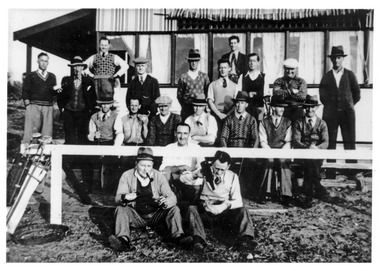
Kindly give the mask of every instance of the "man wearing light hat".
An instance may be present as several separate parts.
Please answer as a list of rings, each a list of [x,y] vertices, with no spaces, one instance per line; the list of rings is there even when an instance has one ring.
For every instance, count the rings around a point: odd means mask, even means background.
[[[175,143],[175,131],[176,127],[181,121],[181,117],[177,114],[170,112],[170,108],[172,103],[172,99],[168,96],[160,96],[154,101],[159,109],[159,114],[154,116],[149,122],[149,126],[148,135],[146,141],[146,145],[151,146],[165,146],[171,143]]]
[[[133,78],[129,85],[126,97],[126,103],[130,111],[130,101],[132,97],[137,98],[141,101],[141,110],[149,112],[149,118],[152,119],[157,113],[157,106],[155,101],[160,95],[159,85],[158,80],[147,73],[147,67],[149,60],[143,57],[139,57],[134,60],[136,71],[137,75]]]
[[[304,115],[302,104],[307,94],[307,84],[305,80],[297,76],[298,65],[298,61],[293,58],[288,58],[283,62],[284,72],[284,76],[277,79],[275,81],[273,84],[273,95],[282,95],[285,100],[288,101],[289,105],[284,112],[284,116],[288,118],[294,122],[296,120]]]
[[[329,149],[336,149],[336,143],[338,128],[340,126],[344,145],[344,149],[355,149],[356,133],[356,127],[355,105],[360,99],[360,89],[355,74],[351,71],[343,67],[344,57],[348,56],[345,54],[342,46],[333,46],[330,55],[328,55],[333,65],[332,69],[324,75],[320,83],[319,93],[321,102],[324,106],[322,119],[326,121],[328,127],[329,137]],[[355,161],[346,161],[350,163]]]
[[[187,59],[189,64],[189,70],[181,75],[178,81],[177,98],[182,108],[181,111],[181,116],[184,121],[188,116],[193,115],[193,107],[192,102],[197,94],[204,94],[207,92],[210,81],[206,73],[201,72],[198,68],[201,57],[200,53],[198,49],[190,49],[188,55]]]
[[[65,144],[87,144],[88,125],[91,115],[95,111],[96,101],[96,96],[93,79],[82,74],[83,70],[87,68],[87,64],[83,63],[81,56],[75,56],[68,66],[72,68],[72,75],[70,76],[63,77],[61,84],[62,88],[62,92],[58,93],[57,99],[57,103],[61,113],[63,114],[65,138]]]
[[[191,129],[190,133],[192,141],[198,142],[200,146],[212,146],[215,142],[217,135],[218,128],[216,120],[210,113],[204,112],[207,106],[207,102],[204,93],[196,94],[195,98],[192,103],[193,107],[193,114],[184,121],[189,125]]]
[[[115,234],[109,237],[110,246],[116,251],[129,251],[131,244],[130,227],[137,228],[144,228],[147,226],[154,228],[159,231],[179,245],[186,247],[192,245],[192,238],[189,236],[185,236],[182,226],[182,220],[179,208],[176,206],[177,200],[168,183],[164,176],[158,171],[153,168],[154,159],[153,152],[151,148],[140,147],[136,159],[136,167],[123,173],[120,179],[115,198],[115,201],[118,205],[115,212]]]

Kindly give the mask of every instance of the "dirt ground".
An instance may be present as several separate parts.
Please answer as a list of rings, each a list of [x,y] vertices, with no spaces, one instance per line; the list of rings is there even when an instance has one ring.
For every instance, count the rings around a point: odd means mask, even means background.
[[[233,239],[226,236],[216,228],[206,230],[208,238],[206,251],[200,255],[188,250],[180,249],[172,244],[163,242],[160,236],[148,229],[132,231],[132,245],[135,249],[129,252],[116,253],[108,246],[108,236],[113,228],[113,194],[97,190],[90,194],[93,201],[92,205],[83,205],[63,173],[63,210],[62,217],[63,225],[69,227],[60,240],[39,244],[38,236],[47,236],[50,217],[50,179],[47,178],[42,195],[35,193],[30,200],[25,213],[15,233],[7,242],[8,251],[5,260],[10,263],[31,262],[177,262],[316,262],[358,262],[367,263],[372,261],[372,188],[367,192],[356,191],[353,180],[335,180],[341,187],[326,187],[332,199],[328,202],[313,200],[313,207],[306,209],[295,207],[285,209],[277,203],[258,204],[248,199],[244,200],[254,222],[257,246],[254,250],[246,252],[235,250],[232,245]],[[23,109],[20,103],[15,102],[8,105],[8,162],[12,160],[12,155],[17,151],[22,134],[23,120]],[[57,136],[63,136],[58,117],[56,114]],[[371,178],[366,178],[367,183],[371,184]]]

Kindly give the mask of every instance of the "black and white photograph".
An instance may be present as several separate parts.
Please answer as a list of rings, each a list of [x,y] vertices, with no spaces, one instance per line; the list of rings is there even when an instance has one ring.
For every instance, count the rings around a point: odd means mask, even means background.
[[[5,198],[6,233],[4,263],[306,263],[367,263],[356,267],[372,269],[377,261],[375,241],[376,210],[373,201],[374,192],[376,120],[375,60],[375,8],[368,1],[339,7],[330,5],[280,4],[231,3],[224,0],[204,7],[197,1],[191,6],[182,8],[180,3],[108,3],[107,7],[66,8],[56,3],[54,7],[8,7],[6,22],[8,35],[7,96],[3,95],[6,136],[2,140],[4,146],[3,175],[6,179]],[[338,268],[331,264],[320,268]]]

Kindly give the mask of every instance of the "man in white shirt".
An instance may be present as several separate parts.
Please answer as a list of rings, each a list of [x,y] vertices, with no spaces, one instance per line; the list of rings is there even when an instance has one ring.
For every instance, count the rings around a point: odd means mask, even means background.
[[[180,156],[164,156],[160,168],[171,184],[177,195],[179,204],[183,201],[185,205],[188,202],[192,203],[198,199],[203,180],[198,176],[201,166],[201,162],[205,159],[201,157],[187,156],[182,155]],[[189,142],[190,130],[190,126],[187,124],[182,122],[177,125],[175,134],[177,142],[167,145],[166,148],[169,154],[182,153],[186,153],[186,150],[196,150],[201,148],[197,143]],[[180,209],[183,206],[179,205]]]
[[[85,74],[86,73],[95,79],[95,89],[98,99],[104,97],[113,97],[114,93],[114,87],[120,87],[120,82],[119,78],[128,71],[129,65],[122,59],[117,55],[109,53],[110,45],[110,41],[107,37],[102,37],[99,41],[99,53],[91,56],[84,62],[89,68],[85,70]],[[119,69],[116,73],[116,71],[119,66]]]
[[[207,102],[204,94],[201,93],[196,95],[192,103],[193,104],[194,114],[188,117],[185,121],[190,127],[191,133],[190,131],[191,140],[195,141],[201,146],[213,146],[216,139],[218,129],[216,120],[210,113],[204,112],[207,106]]]

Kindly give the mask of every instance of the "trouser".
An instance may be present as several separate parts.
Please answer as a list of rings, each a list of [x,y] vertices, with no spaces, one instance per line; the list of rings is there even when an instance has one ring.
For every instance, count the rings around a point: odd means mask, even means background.
[[[31,104],[27,106],[25,114],[24,133],[23,140],[22,138],[22,143],[29,143],[33,136],[33,133],[40,133],[44,136],[48,136],[53,137],[53,106],[45,106],[41,105]]]
[[[303,187],[303,191],[305,195],[309,197],[313,197],[314,191],[317,193],[324,189],[321,184],[320,181],[321,180],[320,175],[320,170],[323,163],[323,160],[306,159],[302,161],[303,165],[304,176]]]
[[[152,227],[159,231],[164,232],[171,238],[176,238],[181,236],[184,232],[182,226],[182,219],[179,208],[176,206],[166,209],[159,209],[153,214],[151,218],[145,219],[141,217],[135,209],[129,206],[118,206],[115,211],[116,222],[115,223],[115,235],[118,237],[127,237],[130,241],[130,227],[137,228],[142,228],[148,226]]]
[[[80,145],[88,144],[87,136],[88,132],[89,122],[91,115],[89,111],[73,111],[66,109],[63,111],[64,117],[64,124],[65,140],[65,144],[82,144]]]
[[[114,87],[115,79],[114,79],[110,76],[106,75],[102,75],[102,76],[99,75],[94,77],[95,86],[95,90],[97,98],[100,99],[106,97],[114,97]]]
[[[336,144],[337,138],[338,128],[340,125],[344,147],[344,149],[348,150],[355,149],[356,133],[356,128],[355,130],[356,123],[355,110],[335,111],[327,110],[323,112],[323,120],[325,120],[328,127],[329,140],[329,144],[328,149],[336,149]]]
[[[276,173],[277,175],[277,179],[280,183],[281,195],[286,196],[292,196],[292,188],[291,171],[289,166],[290,160],[284,159],[274,159],[266,160],[264,167],[265,167],[264,177],[263,178],[260,189],[260,193],[268,193],[272,194],[277,192],[277,189],[275,185],[276,181]]]
[[[177,206],[181,209],[181,213],[184,214],[184,210],[190,205],[194,204],[195,202],[199,201],[199,197],[201,192],[202,186],[200,185],[187,185],[181,182],[178,178],[174,179],[172,177],[169,182],[171,187],[177,198]]]
[[[209,213],[204,210],[203,206],[199,205],[191,205],[188,209],[187,213],[184,219],[184,224],[186,225],[186,229],[190,235],[200,237],[205,243],[206,237],[203,221],[212,227],[216,226],[220,226],[224,229],[231,229],[234,233],[239,235],[240,237],[246,235],[250,236],[254,239],[254,230],[252,221],[247,209],[244,207],[234,209],[230,209],[226,210],[220,214],[216,215]]]

